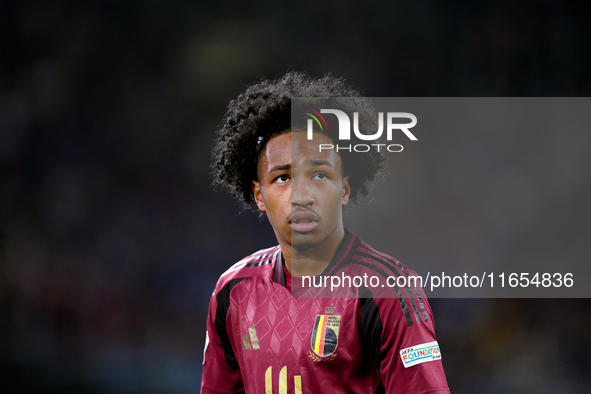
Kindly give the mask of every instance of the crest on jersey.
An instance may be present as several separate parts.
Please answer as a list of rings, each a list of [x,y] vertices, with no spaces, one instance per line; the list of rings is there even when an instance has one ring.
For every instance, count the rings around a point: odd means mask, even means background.
[[[340,315],[317,315],[311,337],[311,348],[314,354],[321,357],[327,357],[334,353],[338,345],[338,338],[340,323]]]

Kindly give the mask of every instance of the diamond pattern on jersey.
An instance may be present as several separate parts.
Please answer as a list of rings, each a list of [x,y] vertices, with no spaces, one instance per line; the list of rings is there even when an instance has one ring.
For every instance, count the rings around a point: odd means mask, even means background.
[[[293,333],[294,328],[294,324],[291,317],[289,316],[285,316],[282,321],[273,328],[274,332],[276,333],[280,340],[282,340],[288,335],[292,335]]]
[[[372,384],[373,378],[369,366],[363,360],[357,324],[358,299],[338,299],[292,298],[288,290],[272,280],[271,276],[262,276],[248,278],[235,287],[231,295],[231,315],[235,320],[230,335],[234,336],[233,341],[237,346],[236,353],[245,383],[252,392],[265,392],[266,371],[271,367],[273,372],[273,394],[277,394],[279,373],[286,366],[288,387],[288,393],[293,393],[295,376],[301,376],[302,392],[341,392],[339,387],[344,387],[342,381],[353,382],[350,390],[359,391],[361,386],[368,387]],[[311,336],[315,321],[319,315],[340,316],[338,339],[335,351],[326,357],[316,356],[312,359]],[[247,350],[240,346],[244,341],[243,337],[254,324],[260,348]]]
[[[382,321],[390,322],[389,340],[396,342],[407,327],[417,337],[417,343],[427,342],[432,339],[432,323],[425,317],[428,305],[421,302],[422,290],[415,291],[417,303],[413,305],[411,299],[383,298],[379,306],[374,302],[372,308],[368,309],[358,296],[358,289],[353,289],[350,298],[293,298],[286,287],[283,278],[281,251],[277,248],[273,259],[264,264],[237,269],[230,274],[236,279],[228,279],[232,285],[228,291],[229,303],[225,330],[227,341],[236,357],[234,368],[239,368],[246,392],[281,394],[299,394],[298,389],[303,393],[325,393],[374,392],[380,380],[378,375],[379,367],[369,361],[371,357],[375,363],[380,351],[388,351],[391,342],[382,344]],[[362,241],[358,241],[349,233],[329,267],[337,276],[340,271],[353,273],[366,268],[376,269],[381,267],[400,274],[410,275],[396,261],[374,250],[363,244],[363,251],[357,253]],[[340,316],[339,322],[336,347],[332,342],[333,353],[326,351],[314,353],[311,344],[314,325],[318,316]],[[428,324],[405,324],[412,315]],[[368,335],[376,338],[377,345],[368,346]],[[445,379],[440,368],[433,371],[444,377],[433,377],[445,383]],[[258,340],[259,348],[255,348],[251,327]],[[327,339],[327,328],[321,329]],[[365,335],[362,342],[359,337],[362,331]],[[396,385],[404,384],[397,380]],[[355,256],[366,259],[359,260]]]
[[[280,292],[275,292],[272,297],[273,302],[276,308],[281,308],[290,296],[290,294],[286,292],[284,292],[278,291]]]
[[[325,380],[321,385],[315,392],[316,393],[330,393],[337,392],[339,391],[337,387],[335,387],[334,383],[331,382],[327,380]]]
[[[251,297],[255,294],[248,294],[247,296],[254,307],[254,308],[258,308],[267,303],[268,301],[268,296],[264,297],[259,296],[262,294],[258,293],[256,297]]]
[[[290,302],[288,312],[289,316],[293,318],[299,314],[302,310],[306,310],[311,307],[312,307],[312,300],[314,299],[301,299],[301,302]]]
[[[257,328],[257,333],[260,344],[269,334],[270,332],[270,325],[267,320],[266,316],[261,317],[263,318],[258,319],[256,323],[254,323]]]
[[[303,321],[296,327],[296,331],[300,338],[300,339],[304,339],[305,338],[310,337],[313,328],[313,324],[307,319],[302,319]]]
[[[293,361],[297,359],[297,355],[294,349],[293,348],[289,348],[280,359],[280,365],[292,365]],[[298,371],[294,371],[292,372],[296,372]]]

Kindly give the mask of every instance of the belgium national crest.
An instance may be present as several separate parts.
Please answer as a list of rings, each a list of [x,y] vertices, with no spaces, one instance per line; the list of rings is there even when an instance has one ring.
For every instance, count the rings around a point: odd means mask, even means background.
[[[312,350],[317,356],[324,357],[328,356],[335,352],[338,345],[338,338],[340,323],[340,316],[336,315],[317,315],[311,337],[311,346]]]

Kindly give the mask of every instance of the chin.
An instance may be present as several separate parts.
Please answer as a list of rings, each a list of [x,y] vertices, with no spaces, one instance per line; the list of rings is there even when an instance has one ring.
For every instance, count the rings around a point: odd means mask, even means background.
[[[291,243],[290,243],[292,247],[305,248],[309,248],[319,243],[318,236],[312,232],[308,233],[298,233],[293,231],[291,235]]]

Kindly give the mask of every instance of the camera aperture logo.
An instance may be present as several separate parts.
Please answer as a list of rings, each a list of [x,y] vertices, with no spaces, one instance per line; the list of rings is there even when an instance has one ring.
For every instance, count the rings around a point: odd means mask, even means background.
[[[305,112],[305,114],[311,116],[316,122],[319,126],[322,132],[324,129],[322,125],[323,122],[325,126],[327,131],[328,131],[328,127],[326,122],[323,116],[318,112],[311,108],[305,108],[305,109],[314,113],[314,114],[307,112]],[[311,119],[309,119],[308,122],[308,139],[313,139],[309,137],[311,132],[310,130],[312,129],[311,125]],[[322,123],[320,122],[319,117],[322,121]]]
[[[372,134],[365,134],[360,131],[359,126],[359,113],[353,112],[353,132],[356,138],[363,141],[376,141],[382,137],[385,128],[387,141],[392,141],[394,133],[394,131],[401,131],[412,141],[418,140],[415,136],[409,129],[413,128],[417,123],[417,117],[411,113],[403,112],[386,112],[386,121],[384,121],[384,112],[378,112],[378,130]],[[320,113],[314,109],[305,107],[305,114],[311,117],[307,122],[307,140],[313,140],[313,134],[314,122],[319,125],[321,132],[328,131],[328,126],[326,121],[322,114],[332,114],[336,116],[339,125],[338,136],[338,142],[350,141],[352,137],[350,117],[343,111],[335,109],[320,109]],[[368,152],[373,149],[379,151],[382,149],[392,153],[402,152],[403,148],[401,144],[370,143],[352,144],[347,144],[337,143],[335,144],[319,144],[319,151],[326,150],[346,151],[359,153]],[[409,119],[410,123],[399,123],[394,120],[399,119]]]

